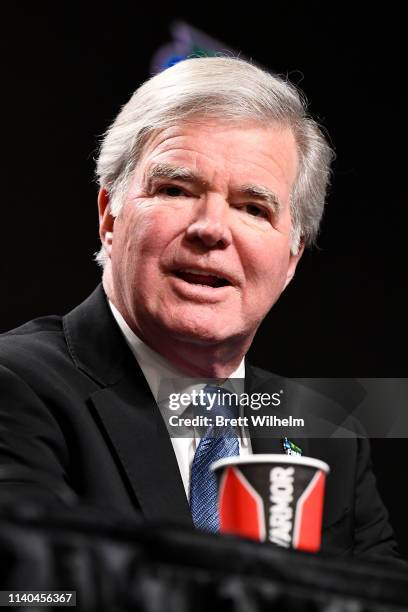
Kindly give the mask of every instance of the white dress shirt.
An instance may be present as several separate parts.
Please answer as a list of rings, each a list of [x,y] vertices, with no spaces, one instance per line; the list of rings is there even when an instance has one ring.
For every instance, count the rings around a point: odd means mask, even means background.
[[[206,384],[192,384],[192,380],[167,360],[147,346],[130,328],[116,307],[109,301],[110,308],[117,323],[127,343],[134,355],[145,377],[154,398],[163,413],[163,407],[168,410],[170,393],[186,393],[191,394],[192,390],[200,391]],[[191,466],[200,438],[196,431],[194,437],[170,437],[176,457],[187,498],[189,499]],[[245,375],[245,363],[243,359],[236,370],[232,373],[227,381],[223,381],[222,387],[239,394],[244,391],[243,386]],[[250,440],[248,434],[244,428],[239,428],[238,435],[240,456],[252,454]],[[180,415],[187,406],[174,413]]]

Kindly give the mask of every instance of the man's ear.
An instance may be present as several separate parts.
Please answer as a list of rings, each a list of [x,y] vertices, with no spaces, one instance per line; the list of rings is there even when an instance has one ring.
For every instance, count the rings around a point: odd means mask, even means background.
[[[299,243],[298,249],[296,254],[291,253],[289,263],[284,289],[286,288],[292,279],[295,273],[297,265],[304,252],[305,246],[304,238],[301,236]]]
[[[111,254],[113,235],[113,226],[115,220],[110,211],[110,200],[109,195],[106,189],[102,188],[99,192],[98,197],[99,225],[99,234],[101,242],[109,258]]]

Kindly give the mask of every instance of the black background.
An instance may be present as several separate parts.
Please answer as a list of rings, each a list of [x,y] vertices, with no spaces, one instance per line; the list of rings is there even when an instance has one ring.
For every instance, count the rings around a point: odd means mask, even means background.
[[[182,19],[277,73],[286,74],[304,90],[310,102],[310,110],[327,129],[336,150],[333,181],[318,246],[304,255],[295,280],[266,319],[249,354],[253,363],[281,374],[302,377],[405,377],[406,314],[408,301],[405,267],[406,203],[406,141],[402,135],[405,122],[403,111],[405,77],[403,18],[394,4],[309,2],[238,5],[218,3],[217,9],[206,3],[183,8],[178,5],[103,3],[18,3],[3,10],[1,40],[3,61],[1,133],[2,137],[1,313],[0,332],[38,315],[65,312],[82,300],[99,281],[100,272],[91,257],[98,248],[96,189],[93,177],[98,138],[140,82],[149,76],[150,59],[159,46],[170,41],[169,24],[175,19]],[[373,442],[374,459],[380,488],[403,548],[408,552],[408,530],[405,526],[402,497],[405,489],[405,439]]]

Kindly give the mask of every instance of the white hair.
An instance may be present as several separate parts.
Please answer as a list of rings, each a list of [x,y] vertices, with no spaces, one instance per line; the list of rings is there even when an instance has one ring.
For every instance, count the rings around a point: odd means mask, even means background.
[[[307,109],[304,97],[292,84],[243,60],[229,57],[199,57],[185,60],[154,76],[140,86],[124,106],[104,135],[97,160],[96,175],[100,187],[106,189],[109,195],[111,213],[115,218],[119,213],[124,202],[131,177],[147,139],[152,133],[197,117],[201,120],[214,119],[233,121],[252,120],[265,127],[277,123],[292,130],[298,147],[299,163],[298,173],[291,195],[292,234],[291,241],[291,252],[297,254],[301,239],[308,246],[315,241],[323,212],[333,153],[317,123],[307,115]],[[107,258],[103,246],[95,258],[102,266]]]

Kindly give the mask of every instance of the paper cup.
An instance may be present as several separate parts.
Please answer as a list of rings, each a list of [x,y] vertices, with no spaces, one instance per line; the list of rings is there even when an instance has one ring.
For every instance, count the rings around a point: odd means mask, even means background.
[[[316,552],[320,549],[325,480],[326,476],[329,472],[329,466],[322,461],[308,457],[273,454],[261,454],[244,457],[231,457],[217,461],[210,467],[217,474],[220,527],[221,532],[239,535],[261,541],[268,541],[283,547]]]

